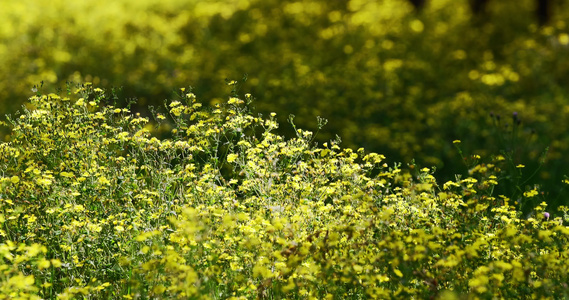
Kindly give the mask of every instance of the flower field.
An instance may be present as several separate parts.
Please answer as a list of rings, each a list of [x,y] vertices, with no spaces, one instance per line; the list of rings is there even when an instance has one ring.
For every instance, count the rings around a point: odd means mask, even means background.
[[[28,108],[5,123],[11,130],[9,141],[0,143],[0,299],[424,299],[557,299],[569,297],[569,227],[569,208],[562,206],[550,212],[538,188],[524,191],[520,199],[513,200],[495,192],[507,158],[499,155],[490,163],[477,163],[478,157],[466,157],[473,165],[469,174],[453,181],[439,182],[433,169],[386,163],[384,155],[340,147],[338,139],[316,145],[315,133],[297,128],[292,117],[288,119],[297,136],[289,139],[280,135],[276,114],[255,115],[248,109],[253,96],[235,94],[216,106],[202,105],[190,89],[180,89],[177,99],[166,102],[164,110],[154,109],[154,121],[113,104],[113,93],[84,83],[55,95],[39,93],[29,99]],[[522,215],[519,202],[538,201],[531,213]],[[151,132],[169,130],[169,138],[156,138]],[[319,118],[319,128],[326,121]]]
[[[552,1],[551,19],[540,25],[534,17],[536,0],[487,1],[484,11],[473,15],[469,0],[428,0],[420,11],[407,0],[88,0],[78,1],[0,0],[0,112],[0,126],[0,299],[569,299],[569,172],[569,122],[569,26],[567,1]]]

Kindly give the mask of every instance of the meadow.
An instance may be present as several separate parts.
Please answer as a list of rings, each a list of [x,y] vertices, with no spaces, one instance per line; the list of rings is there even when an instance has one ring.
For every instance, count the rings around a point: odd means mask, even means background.
[[[521,213],[517,201],[494,192],[507,157],[496,157],[495,163],[474,165],[470,176],[439,183],[432,169],[387,164],[381,154],[339,147],[337,139],[321,144],[314,143],[315,133],[298,128],[289,118],[297,137],[287,139],[280,134],[275,112],[266,116],[252,114],[249,109],[253,95],[238,96],[236,88],[226,102],[211,107],[201,104],[189,88],[180,88],[177,99],[164,102],[164,109],[154,109],[153,121],[113,104],[113,93],[84,82],[59,94],[39,92],[29,99],[28,108],[5,123],[11,130],[10,140],[0,144],[0,236],[0,299],[391,299],[460,299],[521,298],[558,299],[568,297],[569,208],[562,206],[555,212],[549,210],[545,202],[538,203],[528,216]],[[539,199],[540,189],[523,192],[523,202]],[[150,134],[165,125],[172,137],[160,139]],[[474,164],[480,157],[467,157]]]
[[[468,0],[429,0],[421,11],[414,10],[409,0],[147,0],[21,1],[0,0],[0,173],[0,299],[545,299],[569,299],[568,224],[569,100],[569,11],[563,1],[552,1],[554,12],[549,22],[540,26],[534,16],[534,0],[489,1],[484,14],[472,15]]]

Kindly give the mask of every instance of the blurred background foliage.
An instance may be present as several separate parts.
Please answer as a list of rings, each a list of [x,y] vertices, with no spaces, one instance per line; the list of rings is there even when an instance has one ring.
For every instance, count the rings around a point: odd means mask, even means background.
[[[472,16],[468,0],[429,0],[421,11],[416,11],[408,0],[210,0],[96,0],[72,1],[0,0],[0,107],[4,113],[14,113],[29,96],[34,85],[65,87],[65,81],[89,81],[103,88],[121,87],[122,98],[139,97],[137,109],[144,112],[148,105],[160,106],[165,99],[171,99],[178,88],[189,85],[202,101],[221,102],[230,92],[224,79],[240,80],[240,93],[253,93],[255,111],[262,113],[277,112],[282,125],[294,113],[296,127],[317,130],[317,115],[330,121],[316,136],[319,143],[341,136],[343,147],[364,148],[386,155],[390,160],[437,167],[438,179],[444,180],[469,171],[451,141],[460,139],[464,154],[478,154],[485,158],[506,151],[516,163],[524,163],[530,174],[539,167],[541,154],[549,147],[545,165],[526,185],[541,183],[558,198],[562,194],[558,189],[569,164],[568,114],[569,44],[567,3],[552,1],[553,16],[545,26],[539,26],[534,14],[534,0],[489,1],[484,15]],[[282,126],[283,133],[293,135],[292,126]]]

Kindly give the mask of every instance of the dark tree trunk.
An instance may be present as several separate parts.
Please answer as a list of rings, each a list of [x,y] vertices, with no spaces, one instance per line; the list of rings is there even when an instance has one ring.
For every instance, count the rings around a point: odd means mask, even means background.
[[[488,1],[489,0],[471,0],[470,2],[470,6],[473,13],[475,15],[479,16],[484,14]]]
[[[417,10],[419,10],[423,8],[425,4],[426,0],[409,0],[415,8]]]
[[[536,12],[538,20],[540,25],[544,25],[545,24],[549,21],[550,17],[551,9],[550,4],[551,0],[537,0],[537,7]]]

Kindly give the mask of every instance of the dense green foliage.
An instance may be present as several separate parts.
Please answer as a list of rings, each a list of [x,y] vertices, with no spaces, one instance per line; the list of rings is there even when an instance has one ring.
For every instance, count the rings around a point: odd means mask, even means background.
[[[438,184],[429,168],[415,168],[406,173],[397,165],[388,166],[383,155],[339,147],[336,140],[315,147],[312,132],[295,127],[296,137],[288,139],[279,135],[275,113],[265,118],[253,116],[246,105],[253,98],[248,93],[241,98],[235,93],[228,101],[204,110],[192,92],[182,88],[177,100],[166,103],[167,113],[156,112],[155,120],[174,123],[169,140],[150,136],[148,119],[107,104],[113,95],[87,84],[61,95],[52,94],[32,96],[28,110],[10,120],[11,140],[0,144],[0,299],[253,299],[307,299],[418,298],[453,299],[460,295],[481,298],[569,298],[569,240],[569,210],[564,206],[555,214],[542,202],[528,215],[522,215],[517,202],[495,192],[507,157],[497,157],[495,163],[474,165],[471,176]],[[539,189],[523,192],[523,202],[540,198]]]

